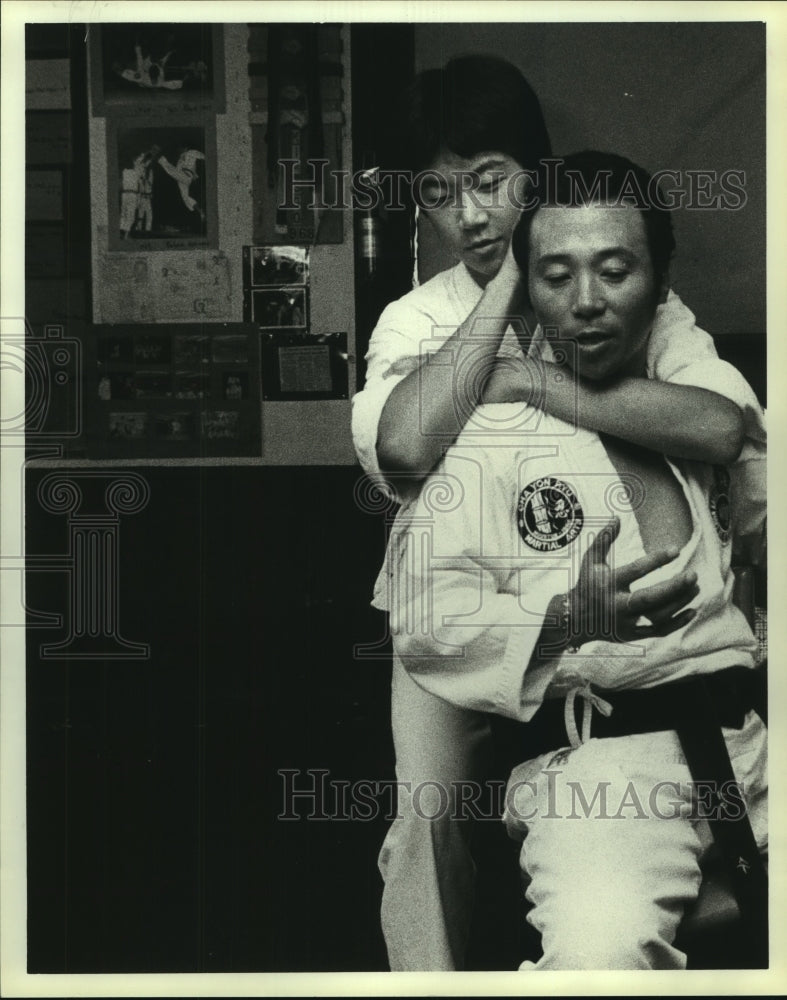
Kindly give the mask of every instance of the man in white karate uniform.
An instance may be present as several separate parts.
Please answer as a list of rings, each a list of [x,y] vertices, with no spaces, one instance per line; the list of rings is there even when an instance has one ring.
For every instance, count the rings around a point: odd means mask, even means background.
[[[734,461],[746,439],[738,466],[755,465],[764,446],[759,406],[737,373],[718,358],[711,337],[697,326],[693,314],[672,290],[658,307],[648,347],[646,378],[626,377],[600,385],[577,380],[564,368],[526,358],[527,344],[516,339],[527,310],[521,273],[510,252],[511,237],[528,197],[529,178],[552,150],[538,99],[516,66],[494,57],[468,55],[418,75],[407,94],[399,166],[411,172],[423,224],[432,227],[441,245],[459,262],[390,304],[383,312],[369,342],[365,388],[353,397],[353,437],[360,464],[374,481],[392,486],[401,502],[386,560],[375,587],[374,605],[395,615],[401,598],[393,589],[393,547],[424,481],[473,414],[485,388],[488,399],[523,399],[536,381],[544,391],[533,403],[552,415],[666,454],[724,464]],[[397,814],[380,851],[379,866],[384,879],[382,923],[392,970],[449,970],[463,967],[472,911],[475,870],[469,844],[471,825],[452,808],[427,821],[413,809],[412,790],[425,782],[437,783],[451,796],[452,782],[488,777],[490,734],[488,715],[453,705],[415,683],[394,651],[392,678],[392,723],[399,788]],[[484,378],[497,365],[493,379]]]
[[[732,470],[689,459],[673,459],[565,421],[522,401],[522,381],[509,366],[490,378],[486,398],[501,401],[478,409],[430,477],[394,533],[391,557],[394,651],[412,680],[429,693],[464,711],[496,714],[531,723],[544,737],[544,753],[513,774],[507,811],[508,827],[525,835],[521,859],[533,907],[529,919],[541,931],[544,953],[538,969],[683,968],[686,957],[673,944],[685,907],[696,897],[701,879],[699,863],[711,840],[707,819],[739,819],[745,809],[759,850],[766,849],[766,731],[757,713],[756,642],[744,616],[733,603],[732,552],[741,541],[749,558],[763,547],[764,507],[748,500],[765,495],[762,451]],[[577,376],[591,386],[648,374],[648,348],[658,304],[665,299],[673,240],[669,213],[645,199],[635,207],[620,196],[632,176],[643,193],[649,190],[649,175],[628,161],[606,154],[576,154],[558,168],[556,189],[539,188],[514,237],[514,254],[527,279],[527,292],[542,331],[539,348],[546,377]],[[680,735],[680,706],[695,697],[700,675],[718,714],[736,783],[711,817],[698,808],[696,778]],[[742,409],[757,414],[758,402],[741,378],[735,390]],[[601,196],[587,200],[599,176],[607,178]]]

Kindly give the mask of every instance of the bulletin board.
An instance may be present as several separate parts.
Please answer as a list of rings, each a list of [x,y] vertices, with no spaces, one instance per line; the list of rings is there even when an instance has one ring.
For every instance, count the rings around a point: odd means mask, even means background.
[[[227,387],[257,399],[256,430],[242,433],[242,443],[195,443],[204,435],[190,424],[188,439],[144,421],[138,429],[117,418],[109,440],[108,399],[99,398],[99,379],[89,391],[92,416],[99,421],[90,440],[90,457],[112,454],[162,455],[243,454],[270,465],[293,461],[353,463],[354,455],[349,431],[348,384],[354,371],[353,251],[350,239],[352,217],[339,206],[315,217],[277,216],[276,175],[268,170],[270,122],[301,130],[300,163],[322,151],[332,170],[351,165],[344,50],[346,31],[341,25],[295,25],[287,25],[224,24],[220,31],[204,33],[201,61],[215,66],[196,112],[194,92],[117,91],[118,81],[108,76],[106,24],[89,45],[90,234],[93,323],[120,329],[138,326],[245,325],[255,330],[255,343],[248,355],[248,378]],[[169,48],[166,38],[145,35],[149,25],[140,25],[137,32],[122,31],[113,41],[127,59],[139,43],[143,59],[162,60]],[[174,369],[169,383],[155,380],[135,367],[132,398],[110,412],[124,413],[135,400],[177,399]],[[253,269],[247,263],[248,248],[276,248],[279,265],[287,248],[296,248],[304,261],[303,274],[296,276],[280,266],[267,273],[260,257]],[[171,219],[158,206],[157,194],[167,189],[174,201],[192,199],[199,205],[195,215]],[[297,428],[303,415],[321,421],[332,444],[328,450]],[[178,196],[178,181],[161,157],[173,168],[196,166],[197,179]],[[142,179],[138,207],[132,211],[135,178],[128,174],[132,196],[125,199],[124,172],[137,169]],[[101,394],[129,391],[128,384],[113,378],[101,384]],[[150,170],[153,175],[152,219],[145,202]],[[191,63],[194,46],[185,38],[184,50]],[[299,117],[303,110],[313,115],[308,126]],[[286,152],[280,132],[277,157]],[[174,55],[163,64],[167,79]],[[120,365],[110,375],[129,375]]]

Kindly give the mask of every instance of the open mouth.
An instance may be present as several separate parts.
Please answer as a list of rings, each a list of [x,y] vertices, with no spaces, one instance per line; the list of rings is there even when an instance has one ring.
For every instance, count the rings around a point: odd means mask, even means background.
[[[499,238],[497,239],[491,239],[481,240],[467,246],[466,250],[478,255],[483,255],[492,252],[501,242]]]
[[[600,330],[587,330],[576,334],[574,338],[579,345],[584,348],[590,348],[602,346],[614,339],[614,334]]]

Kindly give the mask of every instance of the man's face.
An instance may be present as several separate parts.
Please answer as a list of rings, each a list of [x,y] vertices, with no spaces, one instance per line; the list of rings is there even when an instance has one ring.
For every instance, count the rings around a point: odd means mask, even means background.
[[[530,233],[528,278],[530,298],[537,318],[542,326],[558,327],[560,339],[576,341],[576,362],[572,351],[568,353],[568,363],[577,367],[578,375],[596,381],[624,374],[643,374],[648,340],[662,289],[656,278],[647,242],[644,220],[639,210],[633,207],[612,207],[591,205],[584,207],[545,207],[536,212]]]
[[[483,288],[498,272],[507,252],[513,231],[520,216],[524,186],[527,182],[520,165],[511,157],[501,152],[485,152],[470,158],[461,157],[449,151],[443,151],[424,176],[420,191],[422,205],[444,245],[464,262],[476,282]]]

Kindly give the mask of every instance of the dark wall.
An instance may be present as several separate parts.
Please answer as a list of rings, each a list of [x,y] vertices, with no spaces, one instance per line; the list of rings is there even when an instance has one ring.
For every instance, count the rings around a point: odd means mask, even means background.
[[[665,180],[668,187],[690,188],[687,171],[743,171],[747,201],[737,210],[686,208],[675,212],[677,251],[673,273],[675,289],[697,315],[700,325],[714,334],[762,334],[766,331],[765,266],[765,92],[766,25],[752,21],[745,23],[512,23],[416,25],[415,70],[443,65],[451,56],[472,52],[494,53],[518,64],[540,98],[556,154],[563,154],[587,147],[624,154],[650,171],[669,169],[681,172],[681,185]],[[448,264],[426,226],[422,226],[421,258],[424,277]]]
[[[32,973],[358,971],[387,969],[379,919],[381,888],[376,857],[390,820],[390,784],[394,779],[389,710],[390,661],[383,616],[368,604],[384,549],[385,520],[360,508],[353,493],[361,470],[351,467],[112,468],[96,463],[26,472],[27,609],[27,721],[28,970]],[[520,957],[518,922],[501,913],[501,898],[517,908],[516,852],[497,821],[478,831],[477,843],[483,878],[470,967],[514,968]],[[378,808],[371,817],[348,820],[304,819],[311,803],[297,801],[298,820],[283,821],[285,770],[295,771],[299,789],[320,778],[304,773],[324,771],[329,782],[379,781]],[[86,206],[87,160],[84,30],[28,33],[29,55],[71,57],[74,107],[64,124],[74,150],[72,187]],[[79,573],[69,574],[78,532],[105,510],[105,488],[128,473],[142,478],[150,495],[140,511],[104,523],[117,537],[117,565],[110,568],[89,556]],[[117,631],[124,641],[149,644],[149,656],[139,659],[84,656],[94,642],[89,637],[55,656],[45,648],[68,642],[77,615],[102,595],[116,601]],[[37,324],[56,321],[80,336],[89,313],[87,244],[73,244],[61,280],[66,300],[79,311],[54,314],[52,287],[28,283],[27,298]],[[86,496],[83,511],[49,513],[37,493],[42,481],[51,474],[79,484]],[[356,68],[356,79],[379,73],[383,41],[387,60],[398,59],[386,34],[368,27],[379,43]],[[315,809],[335,816],[337,795],[331,789]],[[378,645],[374,660],[356,656],[357,644]],[[63,616],[59,627],[42,628],[41,614]],[[412,51],[408,31],[398,30],[399,51]],[[283,444],[275,424],[266,418],[263,432]],[[97,584],[93,596],[79,589],[87,574]],[[380,150],[378,137],[360,137],[360,142]],[[287,431],[308,438],[296,419]]]
[[[358,661],[352,645],[383,636],[383,616],[369,607],[368,597],[384,543],[382,520],[359,511],[353,501],[355,470],[144,469],[151,499],[141,512],[121,518],[119,529],[119,628],[124,639],[151,644],[145,661],[41,658],[40,646],[65,638],[65,629],[30,628],[28,641],[29,960],[31,972],[360,970],[386,967],[377,914],[381,886],[375,860],[387,823],[381,818],[367,822],[276,821],[284,798],[279,769],[329,769],[331,779],[389,779],[394,775],[388,716],[390,671],[385,660]],[[67,517],[45,513],[34,496],[43,471],[28,477],[28,554],[58,555],[68,550]],[[69,592],[66,573],[29,572],[28,607],[36,611],[67,612]]]
[[[73,593],[66,571],[28,571],[27,737],[29,964],[30,973],[369,971],[388,969],[378,916],[382,888],[376,857],[389,824],[394,762],[390,731],[390,662],[383,615],[368,604],[384,545],[385,518],[356,503],[357,471],[350,469],[134,469],[150,487],[147,506],[119,519],[117,625],[123,640],[150,644],[147,660],[49,658],[41,648],[66,640]],[[497,818],[475,825],[480,891],[468,962],[471,969],[515,968],[529,945],[518,885],[517,850]],[[69,551],[69,516],[45,512],[36,492],[49,470],[27,472],[27,554],[51,564]],[[340,811],[334,782],[379,782],[372,816],[306,820],[311,811],[335,818]],[[284,770],[294,770],[297,789],[316,787],[305,771],[326,771],[326,795],[294,801],[295,820],[285,821]],[[107,482],[125,474],[114,468],[100,473],[82,512],[95,511]],[[65,615],[61,628],[36,627],[34,617],[43,611]],[[377,659],[359,656],[356,645],[376,647]],[[503,780],[510,766],[508,759],[497,768]]]

